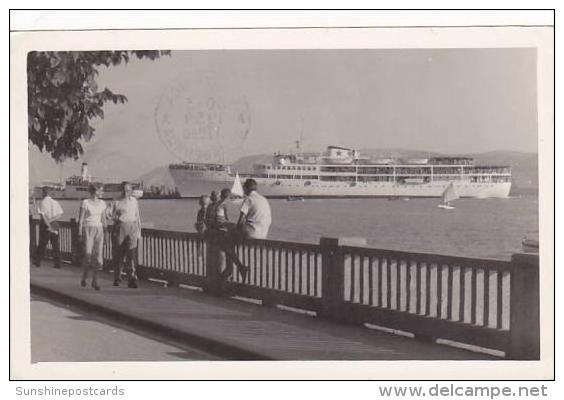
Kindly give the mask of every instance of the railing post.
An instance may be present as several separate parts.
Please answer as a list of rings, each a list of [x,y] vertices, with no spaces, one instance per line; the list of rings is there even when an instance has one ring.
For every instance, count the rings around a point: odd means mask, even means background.
[[[540,322],[539,315],[540,311],[539,280],[539,256],[534,254],[523,254],[514,254],[511,259],[512,266],[511,270],[510,289],[510,342],[508,350],[506,352],[506,358],[517,360],[540,360]]]
[[[139,268],[140,264],[141,255],[143,250],[143,229],[141,229],[141,236],[138,240],[137,242],[137,246],[134,253],[134,260],[133,260],[138,281],[139,280],[145,280],[145,276],[144,276],[141,268]],[[177,282],[173,282],[172,284],[173,286],[177,286]],[[169,286],[171,285],[170,281],[167,285]]]
[[[105,247],[110,249],[109,254],[110,252],[109,259],[104,258],[103,267],[103,271],[108,272],[113,269],[112,267],[115,259],[114,252],[113,236],[112,233],[113,225],[107,225],[104,234]]]
[[[80,265],[81,261],[81,254],[82,252],[80,240],[79,241],[78,223],[75,218],[71,218],[70,221],[71,243],[71,260],[72,264],[76,265]]]
[[[221,249],[219,245],[217,235],[210,233],[206,235],[206,275],[204,289],[206,293],[216,296],[221,296],[221,264],[222,262]]]
[[[339,246],[339,240],[335,238],[328,238],[322,237],[320,240],[320,248],[322,256],[322,308],[319,314],[322,318],[340,322],[345,321],[345,317],[343,309],[344,299],[344,264],[342,255]]]

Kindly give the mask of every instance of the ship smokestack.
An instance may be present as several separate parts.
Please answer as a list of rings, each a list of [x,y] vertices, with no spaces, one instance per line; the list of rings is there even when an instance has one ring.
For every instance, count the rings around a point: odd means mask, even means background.
[[[86,163],[82,163],[81,170],[81,175],[82,179],[87,180],[88,178],[88,164]]]

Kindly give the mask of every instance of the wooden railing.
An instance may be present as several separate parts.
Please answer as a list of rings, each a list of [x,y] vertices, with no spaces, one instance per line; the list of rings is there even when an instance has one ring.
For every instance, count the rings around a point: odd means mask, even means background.
[[[509,339],[510,313],[510,281],[513,264],[508,261],[477,259],[348,247],[341,247],[343,262],[344,297],[343,314],[352,319],[360,319],[413,333],[421,337],[449,339],[483,347],[502,348]]]
[[[58,222],[59,228],[59,248],[61,255],[61,259],[64,261],[73,261],[73,256],[72,252],[73,250],[72,240],[76,235],[73,234],[74,224],[69,221]],[[39,225],[38,220],[32,219],[30,217],[30,251],[33,251],[39,245]],[[46,256],[50,257],[52,254],[52,244],[48,243],[46,247]]]
[[[240,276],[235,273],[233,282],[223,285],[223,290],[230,294],[245,296],[261,299],[265,305],[283,305],[317,312],[321,309],[322,285],[322,254],[318,245],[309,244],[256,239],[246,241],[235,246],[235,251],[242,263],[249,267],[249,273],[246,284],[242,285]]]
[[[255,239],[236,244],[233,249],[241,261],[250,268],[245,284],[235,268],[232,281],[225,282],[220,274],[229,262],[218,243],[217,236],[143,228],[138,254],[138,269],[141,279],[155,278],[166,281],[172,286],[184,284],[200,287],[212,295],[248,297],[259,300],[266,306],[282,305],[315,312],[318,317],[342,323],[369,324],[409,332],[422,340],[444,339],[504,352],[507,359],[540,359],[539,329],[539,255],[515,254],[510,261],[468,258],[365,248],[340,245],[338,239],[321,238],[320,245]],[[77,238],[77,223],[73,221],[60,223],[60,245],[62,259],[76,264],[80,263],[80,248]],[[104,254],[106,268],[111,269],[112,245],[109,232],[105,235]],[[30,251],[34,251],[38,241],[38,222],[30,219]]]
[[[165,231],[153,229],[143,229],[138,254],[139,274],[145,278],[159,278],[167,281],[172,285],[185,284],[199,286],[205,286],[207,245],[202,235],[194,233]]]

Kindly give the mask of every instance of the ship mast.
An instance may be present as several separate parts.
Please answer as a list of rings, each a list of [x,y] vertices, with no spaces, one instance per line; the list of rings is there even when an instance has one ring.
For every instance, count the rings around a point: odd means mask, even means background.
[[[299,138],[295,141],[297,154],[301,154],[301,145],[303,141],[303,135],[304,121],[303,116],[304,115],[300,116],[300,117]]]

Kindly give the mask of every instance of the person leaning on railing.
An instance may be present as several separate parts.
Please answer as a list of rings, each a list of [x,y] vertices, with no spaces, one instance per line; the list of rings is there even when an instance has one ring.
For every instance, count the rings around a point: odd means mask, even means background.
[[[212,191],[212,200],[217,199],[207,208],[206,217],[206,235],[213,240],[221,249],[225,254],[229,262],[226,264],[226,268],[222,273],[222,277],[225,281],[233,275],[233,263],[236,265],[244,283],[246,279],[249,268],[240,261],[234,251],[236,235],[233,234],[235,224],[230,223],[228,215],[227,204],[231,195],[231,190],[228,188],[224,188],[219,195],[217,191]]]
[[[250,178],[245,181],[243,188],[245,197],[241,206],[239,219],[235,227],[228,225],[228,232],[226,235],[224,250],[228,258],[236,264],[244,282],[245,282],[250,268],[242,264],[233,250],[235,244],[247,239],[266,239],[271,223],[271,210],[267,199],[257,192],[258,184],[254,179]],[[228,263],[228,266],[222,274],[223,279],[228,279],[233,273],[231,264]]]
[[[249,178],[244,182],[243,189],[246,196],[240,210],[240,215],[237,226],[245,238],[266,239],[272,221],[271,210],[268,200],[257,192],[258,184],[254,179]]]

